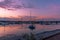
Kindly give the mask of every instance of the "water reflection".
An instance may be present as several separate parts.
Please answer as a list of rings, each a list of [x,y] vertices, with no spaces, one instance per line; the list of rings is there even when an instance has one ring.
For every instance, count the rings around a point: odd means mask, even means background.
[[[20,25],[16,24],[18,25],[11,25],[1,26],[0,24],[0,37],[3,36],[8,35],[6,34],[10,34],[21,35],[23,33],[28,33],[32,31],[27,27],[31,24],[26,24]],[[60,29],[60,25],[43,25],[35,24],[36,29],[34,31],[35,33],[45,31],[49,30],[47,31],[51,30]],[[5,28],[4,29],[4,27],[5,27]]]

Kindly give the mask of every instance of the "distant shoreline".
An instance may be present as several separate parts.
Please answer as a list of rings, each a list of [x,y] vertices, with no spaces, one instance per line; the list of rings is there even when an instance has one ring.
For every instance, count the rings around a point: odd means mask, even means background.
[[[60,24],[60,21],[0,21],[0,25],[4,25],[15,24],[35,24],[46,25],[56,25]]]

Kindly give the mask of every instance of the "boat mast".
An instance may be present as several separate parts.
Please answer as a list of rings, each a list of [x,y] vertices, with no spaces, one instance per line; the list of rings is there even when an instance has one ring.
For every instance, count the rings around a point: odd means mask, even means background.
[[[32,24],[31,20],[32,22],[32,14],[30,9],[30,23]]]
[[[31,18],[31,10],[30,13],[30,21],[32,21]]]

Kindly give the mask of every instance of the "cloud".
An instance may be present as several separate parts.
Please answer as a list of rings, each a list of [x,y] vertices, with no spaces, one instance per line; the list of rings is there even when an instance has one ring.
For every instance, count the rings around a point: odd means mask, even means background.
[[[4,0],[6,1],[0,2],[0,7],[4,8],[8,8],[11,3],[12,2],[8,0]]]
[[[6,0],[1,2],[0,3],[0,7],[7,9],[16,9],[27,8],[33,8],[34,6],[29,2],[27,1],[29,0]]]
[[[53,1],[52,0],[49,0],[49,1],[46,0],[46,1],[45,0],[5,0],[5,1],[0,2],[0,7],[4,8],[9,10],[14,10],[14,9],[24,9],[24,8],[40,8],[40,9],[43,9],[49,6],[52,9],[54,8],[54,10],[58,9],[58,8],[55,8],[55,5],[50,5],[50,4],[60,4],[60,3],[55,2],[54,0]],[[52,2],[51,2],[52,1]],[[50,6],[49,5],[50,5]]]

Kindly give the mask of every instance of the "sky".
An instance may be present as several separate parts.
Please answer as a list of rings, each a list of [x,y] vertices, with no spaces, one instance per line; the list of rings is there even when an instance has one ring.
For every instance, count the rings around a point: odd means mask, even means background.
[[[0,17],[16,17],[17,18],[21,16],[30,16],[30,12],[32,16],[38,16],[40,18],[60,18],[60,0],[0,0]]]

